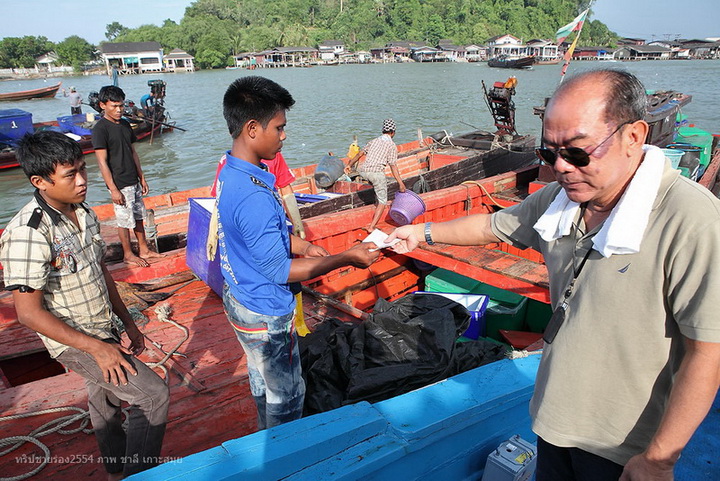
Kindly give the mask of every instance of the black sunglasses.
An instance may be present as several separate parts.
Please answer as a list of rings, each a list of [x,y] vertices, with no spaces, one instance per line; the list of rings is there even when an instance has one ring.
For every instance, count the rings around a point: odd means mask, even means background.
[[[576,147],[561,148],[556,150],[545,147],[540,147],[535,149],[536,156],[542,161],[549,165],[554,165],[559,154],[567,162],[576,167],[586,167],[590,162],[590,157],[592,153],[611,138],[623,127],[634,122],[628,121],[621,124],[605,139],[589,151]]]

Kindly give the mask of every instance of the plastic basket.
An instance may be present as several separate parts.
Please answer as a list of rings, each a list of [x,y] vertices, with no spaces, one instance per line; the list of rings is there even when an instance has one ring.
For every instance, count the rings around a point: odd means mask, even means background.
[[[663,153],[670,161],[673,169],[678,169],[681,160],[684,154],[684,150],[682,150],[675,148],[667,148],[665,149],[661,149]]]
[[[399,225],[403,225],[410,224],[417,217],[425,212],[426,208],[425,204],[418,194],[410,190],[406,190],[405,192],[398,192],[395,196],[389,214],[393,221]]]

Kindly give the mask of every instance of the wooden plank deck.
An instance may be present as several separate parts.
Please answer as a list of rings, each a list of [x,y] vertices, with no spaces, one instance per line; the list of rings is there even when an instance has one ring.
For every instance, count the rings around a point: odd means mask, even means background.
[[[188,329],[189,337],[176,351],[187,357],[173,357],[167,362],[171,399],[167,432],[161,455],[167,459],[186,456],[256,431],[256,411],[249,389],[246,366],[243,352],[223,311],[221,299],[201,281],[192,279],[189,283],[166,287],[160,291],[169,292],[179,287],[164,303],[171,307],[171,318]],[[0,417],[68,406],[88,408],[84,380],[77,374],[70,372],[12,387],[5,384],[0,387]],[[51,462],[32,479],[74,480],[81,479],[104,479],[104,467],[96,460],[99,455],[94,436],[80,432],[72,435],[53,433],[39,439],[51,450]],[[9,293],[3,293],[0,298],[0,359],[42,350],[43,346],[36,334],[18,323]],[[148,282],[186,271],[184,250],[177,250],[148,268],[129,267],[119,264],[109,266],[115,280],[130,282]],[[144,313],[150,320],[142,329],[148,339],[146,352],[140,358],[146,362],[158,362],[165,354],[150,341],[157,342],[165,352],[177,345],[186,333],[170,324],[159,320],[152,306]],[[13,476],[28,472],[35,467],[32,456],[42,456],[42,452],[32,444],[25,444],[20,449],[0,458],[0,472],[4,476]],[[2,437],[25,435],[50,420],[73,413],[62,412],[2,422]],[[349,321],[354,318],[306,294],[304,298],[307,323],[311,326],[330,316]]]

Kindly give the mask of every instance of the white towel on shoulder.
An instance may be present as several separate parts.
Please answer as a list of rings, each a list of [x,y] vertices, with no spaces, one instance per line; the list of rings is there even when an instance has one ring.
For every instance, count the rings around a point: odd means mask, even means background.
[[[605,257],[609,257],[614,254],[631,254],[639,252],[641,243],[660,184],[665,164],[667,161],[660,148],[650,145],[643,146],[644,158],[624,193],[593,240],[593,247]],[[578,203],[571,201],[562,189],[542,216],[538,220],[534,227],[543,240],[549,242],[569,234],[580,207]]]

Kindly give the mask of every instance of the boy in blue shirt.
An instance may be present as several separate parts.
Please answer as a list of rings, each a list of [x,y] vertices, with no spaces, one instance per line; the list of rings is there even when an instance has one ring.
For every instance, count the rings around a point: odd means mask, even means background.
[[[359,244],[339,254],[330,255],[322,248],[289,233],[281,200],[273,188],[275,180],[261,161],[273,159],[280,150],[285,137],[286,112],[295,102],[288,91],[273,81],[262,77],[251,76],[235,80],[226,91],[223,102],[224,114],[233,141],[231,150],[226,153],[227,163],[218,180],[218,210],[220,263],[224,279],[223,300],[225,311],[246,354],[251,391],[258,410],[258,428],[263,429],[301,418],[305,391],[301,371],[297,335],[294,327],[296,283],[319,276],[343,266],[367,267],[377,259],[379,253],[370,251],[372,243]]]

